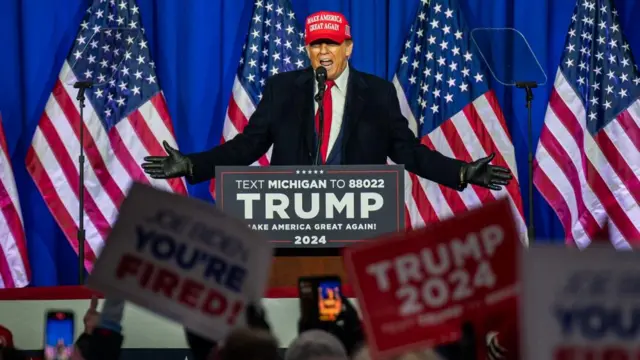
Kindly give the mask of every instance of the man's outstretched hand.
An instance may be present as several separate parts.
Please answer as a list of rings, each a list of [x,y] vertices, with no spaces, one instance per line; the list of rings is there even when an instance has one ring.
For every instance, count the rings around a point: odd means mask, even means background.
[[[169,156],[148,156],[144,158],[145,162],[141,166],[149,176],[155,179],[166,179],[186,176],[190,174],[191,170],[191,161],[179,151],[173,148],[165,141],[163,141],[163,145],[168,155]]]
[[[493,153],[487,157],[479,159],[473,162],[466,164],[463,170],[463,178],[464,182],[498,191],[501,190],[502,186],[506,186],[513,177],[509,169],[499,166],[489,165],[495,156],[495,153]]]

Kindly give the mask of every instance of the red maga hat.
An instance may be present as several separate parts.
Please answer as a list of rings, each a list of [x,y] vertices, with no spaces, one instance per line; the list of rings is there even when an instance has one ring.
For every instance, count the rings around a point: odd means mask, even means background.
[[[338,43],[342,43],[346,40],[351,38],[350,26],[345,16],[341,13],[324,11],[320,11],[308,16],[305,23],[305,42],[307,45],[315,41],[322,39],[330,40]]]

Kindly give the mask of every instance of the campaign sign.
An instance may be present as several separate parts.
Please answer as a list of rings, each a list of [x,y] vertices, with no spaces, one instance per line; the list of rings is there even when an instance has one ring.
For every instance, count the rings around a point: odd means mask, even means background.
[[[609,246],[591,246],[583,251],[556,246],[532,246],[522,261],[523,287],[522,305],[523,309],[523,348],[526,352],[525,359],[534,360],[542,359],[557,360],[640,360],[640,256],[637,252],[617,251]]]
[[[244,324],[247,302],[260,301],[266,289],[272,255],[272,246],[258,233],[252,232],[241,220],[235,219],[202,201],[162,191],[136,183],[132,187],[120,210],[119,216],[112,230],[88,280],[88,286],[110,296],[127,300],[180,323],[194,332],[213,340],[223,339],[230,330],[238,324]]]
[[[263,233],[276,247],[285,248],[316,247],[340,247],[380,235],[404,230],[404,167],[397,165],[359,165],[355,166],[326,166],[216,167],[216,202],[220,209],[226,213],[244,220],[251,229]]]
[[[461,338],[463,324],[482,314],[511,302],[518,295],[517,249],[521,246],[508,200],[500,200],[450,219],[402,234],[390,235],[368,243],[355,245],[344,250],[345,266],[355,290],[362,313],[369,346],[375,358],[391,356],[415,349],[426,348],[457,341]]]

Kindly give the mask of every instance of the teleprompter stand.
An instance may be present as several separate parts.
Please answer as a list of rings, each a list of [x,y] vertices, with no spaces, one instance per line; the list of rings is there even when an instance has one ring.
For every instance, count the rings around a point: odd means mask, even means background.
[[[528,178],[529,182],[528,191],[529,216],[528,227],[528,239],[535,239],[534,222],[534,214],[533,183],[533,168],[534,152],[533,145],[532,122],[532,106],[533,94],[532,89],[537,87],[537,83],[533,81],[529,81],[525,82],[517,82],[515,87],[525,89],[526,98],[526,107],[528,110],[527,123],[528,145]]]
[[[518,30],[511,28],[478,28],[471,31],[471,37],[479,52],[480,56],[495,80],[503,86],[525,89],[525,105],[528,110],[527,122],[528,134],[528,222],[528,243],[535,241],[534,222],[533,175],[533,160],[534,154],[532,130],[532,111],[533,89],[547,83],[547,77],[526,39]]]

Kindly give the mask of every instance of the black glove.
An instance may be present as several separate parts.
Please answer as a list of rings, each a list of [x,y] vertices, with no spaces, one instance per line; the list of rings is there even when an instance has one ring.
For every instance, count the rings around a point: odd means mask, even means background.
[[[192,164],[189,158],[184,155],[176,149],[172,148],[166,141],[163,141],[163,146],[169,156],[148,156],[144,158],[145,162],[141,166],[149,176],[155,179],[166,179],[186,176],[191,175],[191,171]]]
[[[489,156],[464,165],[463,165],[461,178],[463,183],[464,184],[468,183],[498,191],[501,190],[502,186],[506,186],[513,177],[509,169],[499,166],[494,166],[489,164],[495,156],[495,152]]]

